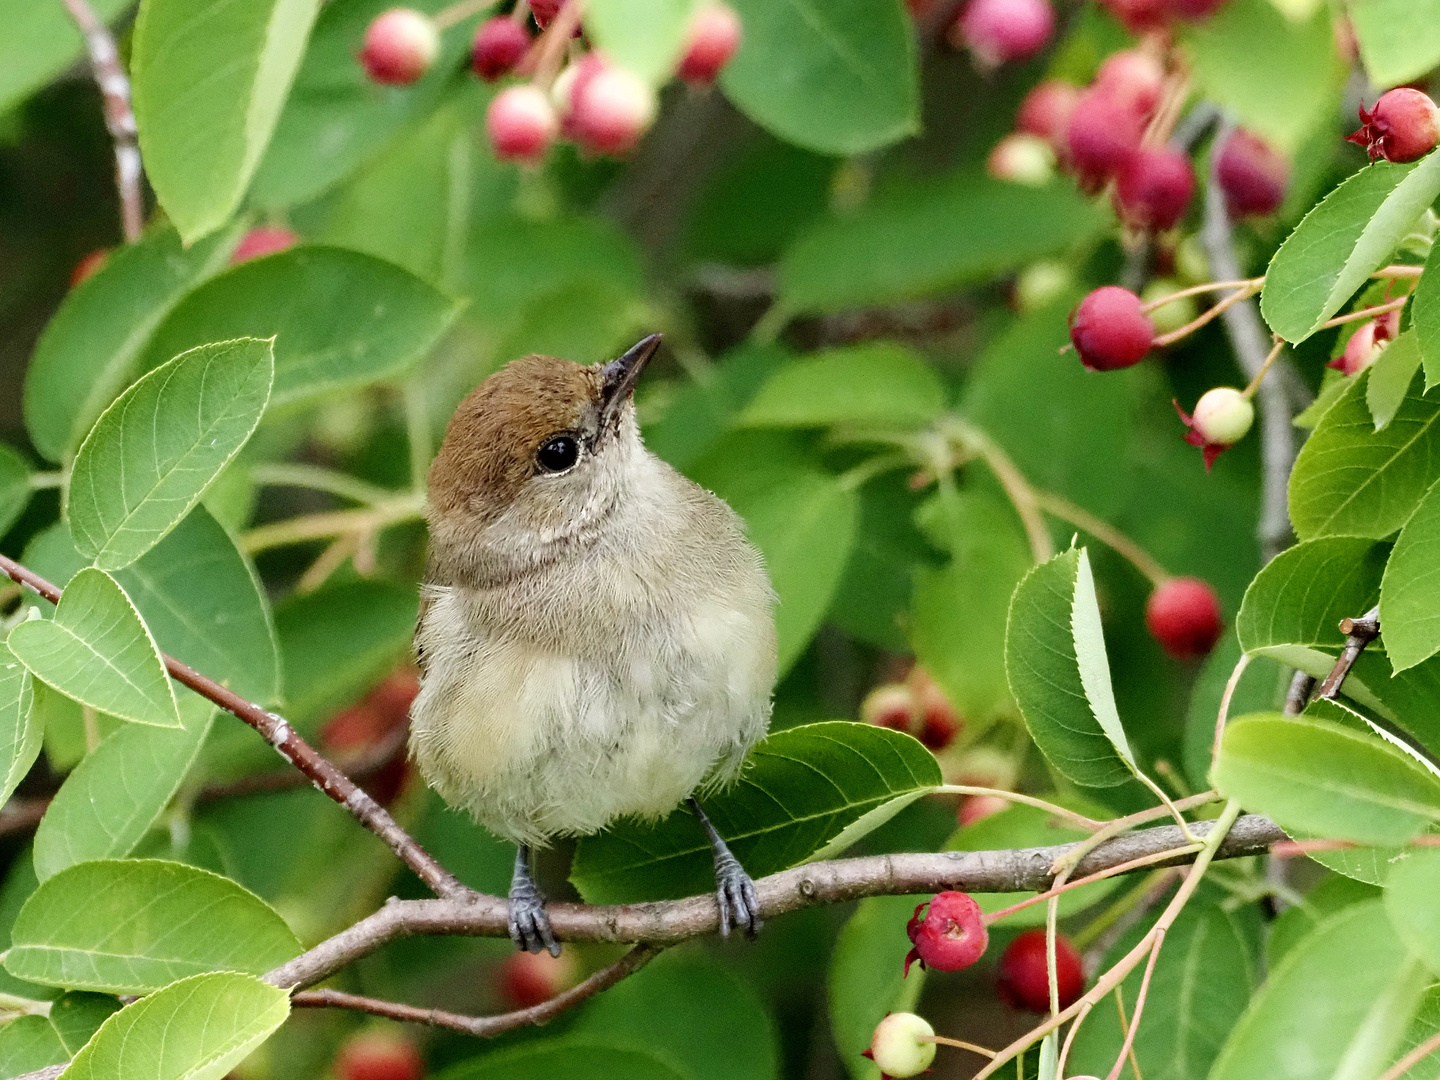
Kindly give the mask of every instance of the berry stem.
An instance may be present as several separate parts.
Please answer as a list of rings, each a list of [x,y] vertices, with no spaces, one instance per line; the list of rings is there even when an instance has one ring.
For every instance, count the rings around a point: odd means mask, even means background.
[[[1134,1012],[1131,1018],[1121,1051],[1105,1080],[1117,1080],[1128,1056],[1133,1055],[1133,1042],[1141,1020],[1145,1002],[1155,966],[1164,941],[1166,931],[1157,926],[1154,932],[1155,939],[1150,952],[1137,996]],[[1115,991],[1118,995],[1123,987],[1117,986]]]
[[[1108,523],[1062,497],[1046,491],[1036,490],[1034,494],[1038,505],[1044,511],[1094,536],[1128,561],[1155,586],[1161,585],[1172,576],[1157,560],[1132,540]]]
[[[1102,827],[1103,823],[1055,804],[1035,797],[1001,789],[966,785],[941,785],[934,790],[934,794],[972,796],[994,796],[1013,802],[1044,810],[1072,823],[1079,828],[1089,831],[1097,830]]]
[[[1219,705],[1212,748],[1212,769],[1218,764],[1223,732],[1228,719],[1229,710],[1234,693],[1252,657],[1247,653],[1242,655],[1228,679]]]
[[[1114,995],[1122,1036],[1128,1036],[1131,1026],[1131,1019],[1127,1017],[1123,1000],[1123,985],[1116,988]],[[1133,1073],[1137,1078],[1142,1075],[1140,1071],[1133,1044],[1128,1048],[1128,1056]]]
[[[1384,267],[1369,276],[1373,279],[1418,279],[1422,274],[1425,267],[1421,266],[1396,264]]]
[[[987,927],[1004,918],[1042,902],[1047,901],[1071,890],[1102,880],[1171,859],[1181,857],[1198,851],[1202,845],[1199,841],[1143,856],[1073,881],[1067,881],[1048,890],[1010,906],[983,916]]]
[[[431,18],[437,30],[442,32],[475,15],[482,13],[495,6],[498,0],[458,0],[460,1],[442,10]]]
[[[1000,482],[1023,524],[1030,544],[1032,557],[1037,564],[1047,562],[1053,554],[1052,540],[1036,500],[1036,493],[1022,473],[1009,457],[988,435],[955,417],[951,417],[954,433],[965,448],[983,460]]]
[[[533,73],[532,82],[542,90],[547,91],[560,71],[566,47],[583,16],[583,0],[567,0],[554,18],[542,32],[526,55],[516,66],[517,73],[526,74]]]
[[[1409,1070],[1431,1054],[1440,1048],[1440,1031],[1428,1038],[1405,1055],[1381,1076],[1378,1080],[1400,1080]]]
[[[1183,289],[1143,304],[1141,310],[1147,314],[1176,300],[1214,291],[1255,287],[1262,287],[1265,280],[1263,276],[1254,278],[1226,281],[1208,282]]]
[[[978,1055],[994,1059],[996,1052],[980,1045],[939,1035],[923,1036],[918,1037],[917,1041],[938,1044],[962,1049]]]
[[[530,8],[528,0],[519,0],[514,6],[510,14],[511,19],[519,25],[524,26],[529,18]]]
[[[1192,321],[1169,333],[1155,337],[1152,343],[1153,347],[1162,347],[1173,343],[1205,325],[1236,304],[1248,299],[1258,293],[1263,286],[1264,278],[1250,280],[1251,281],[1214,305]]]
[[[1282,352],[1286,342],[1277,335],[1273,346],[1261,366],[1245,389],[1241,394],[1247,399],[1253,398],[1266,374]]]
[[[1368,319],[1399,310],[1405,305],[1409,298],[1408,294],[1398,299],[1381,305],[1366,308],[1341,316],[1337,316],[1322,324],[1321,329],[1332,328],[1350,322]]]

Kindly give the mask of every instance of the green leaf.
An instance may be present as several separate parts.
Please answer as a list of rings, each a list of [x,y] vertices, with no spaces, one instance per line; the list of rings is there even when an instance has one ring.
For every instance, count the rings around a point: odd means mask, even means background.
[[[1323,877],[1317,885],[1305,894],[1303,905],[1298,904],[1288,907],[1275,918],[1265,943],[1265,958],[1267,967],[1272,970],[1276,969],[1288,952],[1328,918],[1357,903],[1381,898],[1384,893],[1377,887],[1340,874],[1331,874]]]
[[[745,344],[722,357],[707,381],[687,380],[667,394],[663,411],[657,418],[645,418],[643,428],[646,447],[679,470],[686,471],[722,438],[736,416],[771,373],[785,363],[790,354],[779,347]]]
[[[1006,669],[1012,693],[1033,739],[1052,766],[1074,782],[1089,787],[1109,787],[1123,782],[1132,776],[1133,759],[1114,704],[1089,559],[1084,549],[1072,548],[1031,570],[1017,588],[1011,603],[1005,643]]]
[[[241,338],[274,338],[273,401],[278,404],[400,375],[430,350],[458,314],[458,304],[409,272],[372,256],[337,248],[303,245],[270,257],[248,261],[208,281],[185,298],[155,332],[141,362],[155,368],[169,358],[206,343]]]
[[[618,986],[588,1003],[568,1032],[568,1038],[660,1053],[690,1080],[776,1080],[780,1073],[776,1026],[752,986],[713,955],[693,950],[668,950]],[[669,1022],[656,1026],[653,1018],[664,1015]]]
[[[1248,588],[1236,619],[1237,634],[1245,652],[1284,656],[1279,646],[1298,645],[1308,648],[1340,649],[1346,639],[1338,626],[1340,619],[1358,617],[1373,607],[1379,595],[1389,547],[1365,538],[1333,536],[1301,543],[1281,553],[1262,569]]]
[[[1375,430],[1380,432],[1390,423],[1402,403],[1421,365],[1421,356],[1417,337],[1413,329],[1402,334],[1384,349],[1371,367],[1366,392],[1366,403],[1374,418]]]
[[[1320,390],[1310,405],[1296,415],[1293,422],[1294,426],[1309,429],[1316,427],[1323,416],[1339,399],[1352,384],[1352,380],[1336,371],[1327,369],[1323,375]]]
[[[1350,0],[1348,10],[1366,72],[1373,87],[1382,90],[1408,83],[1432,71],[1440,62],[1440,0]]]
[[[1440,911],[1435,904],[1435,897],[1440,894],[1440,852],[1431,847],[1406,852],[1404,856],[1396,861],[1386,882],[1384,895],[1385,909],[1396,932],[1409,949],[1418,956],[1433,970],[1440,968]]]
[[[1373,164],[1350,177],[1307,214],[1271,259],[1261,297],[1262,313],[1274,332],[1295,344],[1316,332],[1388,260],[1401,240],[1413,229],[1418,219],[1440,194],[1440,154],[1432,154],[1413,165]]]
[[[131,62],[134,108],[147,175],[163,207],[188,245],[218,228],[236,211],[274,131],[320,5],[318,0],[143,0],[134,30]]]
[[[120,1008],[120,1004],[112,995],[79,991],[64,994],[52,1004],[49,1019],[68,1055],[73,1056],[86,1044],[104,1022]]]
[[[1392,1056],[1397,1062],[1403,1056],[1440,1032],[1440,985],[1431,985],[1425,992],[1405,1036],[1392,1051]],[[1430,1080],[1440,1068],[1440,1052],[1433,1052],[1419,1060],[1412,1068],[1403,1074],[1399,1080]]]
[[[1329,12],[1312,10],[1304,20],[1286,20],[1268,0],[1235,0],[1187,34],[1187,52],[1193,62],[1194,78],[1200,92],[1226,109],[1237,121],[1289,154],[1300,150],[1307,136],[1329,120],[1338,106],[1346,70],[1335,54]]]
[[[69,292],[41,336],[26,372],[23,394],[24,421],[36,449],[50,461],[68,461],[101,413],[138,372],[137,359],[151,333],[173,306],[197,282],[224,266],[241,234],[236,227],[185,249],[172,228],[150,230],[141,240],[112,251],[99,271]]]
[[[35,762],[41,748],[43,729],[32,712],[33,686],[31,674],[15,657],[6,645],[0,645],[0,806],[7,800]]]
[[[42,984],[115,993],[147,993],[201,972],[224,970],[261,975],[300,954],[301,946],[282,918],[259,898],[227,878],[181,863],[145,859],[85,862],[69,868],[45,880],[18,914],[4,962],[9,973]]]
[[[50,804],[36,832],[34,866],[41,881],[75,864],[97,859],[121,858],[134,850],[168,806],[198,756],[217,710],[209,702],[186,690],[181,697],[180,715],[184,728],[165,729],[125,724],[110,734],[71,771]]]
[[[3,0],[0,4],[0,26],[5,26],[5,34],[0,40],[0,114],[8,113],[33,92],[47,83],[81,57],[83,46],[81,35],[62,4],[36,3],[32,0]],[[95,0],[90,7],[101,20],[112,21],[128,6],[129,0]]]
[[[253,1051],[289,1016],[288,991],[265,984],[250,974],[219,972],[193,976],[172,984],[129,1005],[107,1019],[91,1041],[75,1057],[65,1074],[66,1080],[218,1080]]]
[[[1187,713],[1184,741],[1184,773],[1193,790],[1200,791],[1209,787],[1208,773],[1210,769],[1218,710],[1225,688],[1243,652],[1235,633],[1227,633],[1205,660],[1193,685]],[[1230,701],[1229,716],[1238,716],[1253,712],[1278,711],[1282,706],[1293,673],[1289,667],[1265,656],[1254,656],[1242,675]]]
[[[914,31],[903,8],[892,0],[831,0],[822,6],[803,0],[740,0],[732,5],[741,17],[744,32],[740,50],[722,72],[720,82],[728,98],[754,122],[788,142],[827,154],[857,155],[891,143],[919,131],[919,80]]]
[[[0,444],[0,536],[4,535],[28,505],[32,491],[30,466],[22,456],[5,444]]]
[[[915,514],[924,497],[910,488],[904,475],[895,472],[874,477],[859,487],[859,517],[855,542],[825,619],[856,641],[892,652],[911,651],[905,628],[912,623],[911,604],[915,573],[932,562],[932,554],[915,522]],[[999,624],[1003,635],[1003,621],[1008,595],[998,602]],[[1001,670],[998,681],[1002,697],[1009,699]]]
[[[31,619],[13,628],[8,639],[9,649],[34,675],[61,692],[104,713],[142,724],[171,728],[180,726],[175,699],[155,642],[134,607],[115,580],[101,570],[89,568],[76,575],[63,591],[53,619]]]
[[[1397,673],[1415,666],[1440,651],[1440,480],[1429,490],[1402,530],[1386,567],[1380,591],[1380,613],[1384,646],[1393,669]]]
[[[844,721],[831,721],[774,732],[754,750],[739,780],[724,792],[704,800],[705,811],[751,876],[757,878],[804,862],[862,816],[899,798],[922,793],[941,782],[936,759],[913,738],[891,730]],[[688,812],[680,811],[654,826],[623,822],[596,836],[580,839],[570,878],[589,903],[606,903],[669,898],[713,891],[713,865],[709,846],[698,824]]]
[[[1379,845],[1406,843],[1433,821],[1440,821],[1440,781],[1404,754],[1371,735],[1325,721],[1289,718],[1274,714],[1254,714],[1229,723],[1225,731],[1219,760],[1212,774],[1212,783],[1228,798],[1238,799],[1248,811],[1267,815],[1288,830]]]
[[[1440,248],[1432,247],[1421,277],[1415,289],[1410,306],[1413,328],[1422,356],[1425,373],[1425,391],[1440,383]]]
[[[988,279],[1041,257],[1065,251],[1098,232],[1107,220],[1106,212],[1061,183],[1035,188],[966,175],[935,183],[900,186],[850,215],[826,217],[800,236],[782,258],[778,269],[779,303],[787,314],[822,313],[918,298]]]
[[[47,1018],[28,1014],[10,1022],[0,1029],[0,1076],[14,1077],[49,1066],[67,1063],[71,1056],[61,1041],[58,1034]]]
[[[945,410],[945,389],[932,367],[913,351],[895,343],[877,342],[826,350],[790,362],[773,373],[759,389],[739,419],[743,425],[765,427],[821,427],[845,425],[906,429],[924,427]]]
[[[1435,462],[1440,459],[1440,400],[1423,396],[1417,376],[1388,427],[1376,432],[1365,400],[1370,371],[1360,373],[1340,400],[1328,410],[1298,455],[1289,485],[1289,517],[1301,540],[1332,534],[1385,538],[1404,525],[1435,477]]]
[[[207,488],[250,437],[266,408],[274,375],[272,342],[244,338],[199,347],[181,354],[139,379],[103,413],[77,453],[69,490],[68,513],[77,548],[101,569],[123,569],[149,550],[185,517]]]
[[[582,1037],[552,1038],[521,1046],[514,1046],[460,1063],[438,1074],[435,1080],[554,1080],[558,1077],[583,1077],[587,1080],[690,1080],[673,1063],[647,1047],[623,1048],[603,1045]]]
[[[915,965],[908,978],[903,977],[903,960],[911,946],[904,927],[923,896],[885,896],[863,899],[840,931],[831,954],[827,982],[831,1032],[843,1065],[854,1080],[880,1080],[879,1068],[861,1054],[868,1049],[876,1026],[888,1012],[913,1010],[925,982],[925,969]]]
[[[672,76],[686,46],[692,17],[700,5],[700,0],[594,0],[584,11],[584,27],[589,40],[614,63],[632,72],[653,86],[661,86]]]
[[[1376,1076],[1383,1069],[1406,1030],[1429,979],[1422,966],[1409,955],[1389,925],[1379,900],[1356,904],[1330,919],[1288,953],[1266,981],[1228,1037],[1208,1080],[1252,1080],[1256,1077],[1277,1075],[1279,1065],[1286,1080],[1328,1080]]]

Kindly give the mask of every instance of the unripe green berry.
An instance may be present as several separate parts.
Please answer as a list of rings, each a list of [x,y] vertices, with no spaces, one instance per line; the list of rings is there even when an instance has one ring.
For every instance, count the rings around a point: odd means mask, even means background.
[[[1222,446],[1230,446],[1239,441],[1251,428],[1254,418],[1254,406],[1242,392],[1230,387],[1218,387],[1204,393],[1196,405],[1193,416],[1193,427],[1209,443]]]
[[[1024,269],[1016,279],[1014,295],[1016,307],[1023,313],[1031,312],[1047,305],[1067,292],[1074,283],[1074,277],[1067,264],[1047,260],[1034,263]]]
[[[1164,335],[1176,330],[1194,320],[1198,314],[1198,306],[1194,297],[1190,296],[1173,300],[1151,310],[1149,314],[1157,334]],[[1166,278],[1153,280],[1142,292],[1141,299],[1148,304],[1179,291],[1181,287],[1175,280]]]
[[[898,1080],[917,1075],[928,1068],[936,1055],[936,1043],[921,1041],[922,1037],[934,1036],[934,1030],[928,1022],[913,1013],[902,1012],[888,1014],[877,1026],[873,1036],[869,1055],[883,1073]]]

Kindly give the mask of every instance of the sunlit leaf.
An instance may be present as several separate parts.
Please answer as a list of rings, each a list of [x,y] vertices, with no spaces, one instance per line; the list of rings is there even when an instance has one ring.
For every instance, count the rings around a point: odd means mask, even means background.
[[[1404,84],[1421,77],[1440,65],[1440,0],[1352,0],[1347,8],[1366,73],[1372,86],[1381,90]]]
[[[28,95],[62,72],[81,56],[83,47],[81,36],[63,5],[56,3],[36,3],[31,0],[5,0],[0,5],[0,26],[5,26],[5,34],[0,39],[0,113],[8,112]],[[129,5],[129,0],[94,0],[91,6],[97,16],[108,23]]]
[[[791,362],[775,371],[756,392],[739,419],[743,425],[767,427],[819,427],[849,425],[904,429],[923,426],[938,417],[945,405],[945,388],[932,368],[915,352],[893,343],[872,343],[826,350]]]
[[[1429,490],[1401,531],[1386,566],[1380,590],[1380,616],[1384,634],[1384,645],[1392,667],[1397,673],[1413,667],[1440,651],[1440,480]]]

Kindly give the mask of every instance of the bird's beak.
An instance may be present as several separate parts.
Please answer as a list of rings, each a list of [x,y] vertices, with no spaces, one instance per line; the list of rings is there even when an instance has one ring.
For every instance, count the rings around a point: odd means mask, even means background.
[[[616,417],[629,399],[640,376],[662,340],[662,334],[653,334],[644,338],[620,357],[604,365],[601,371],[602,423],[607,424]]]

